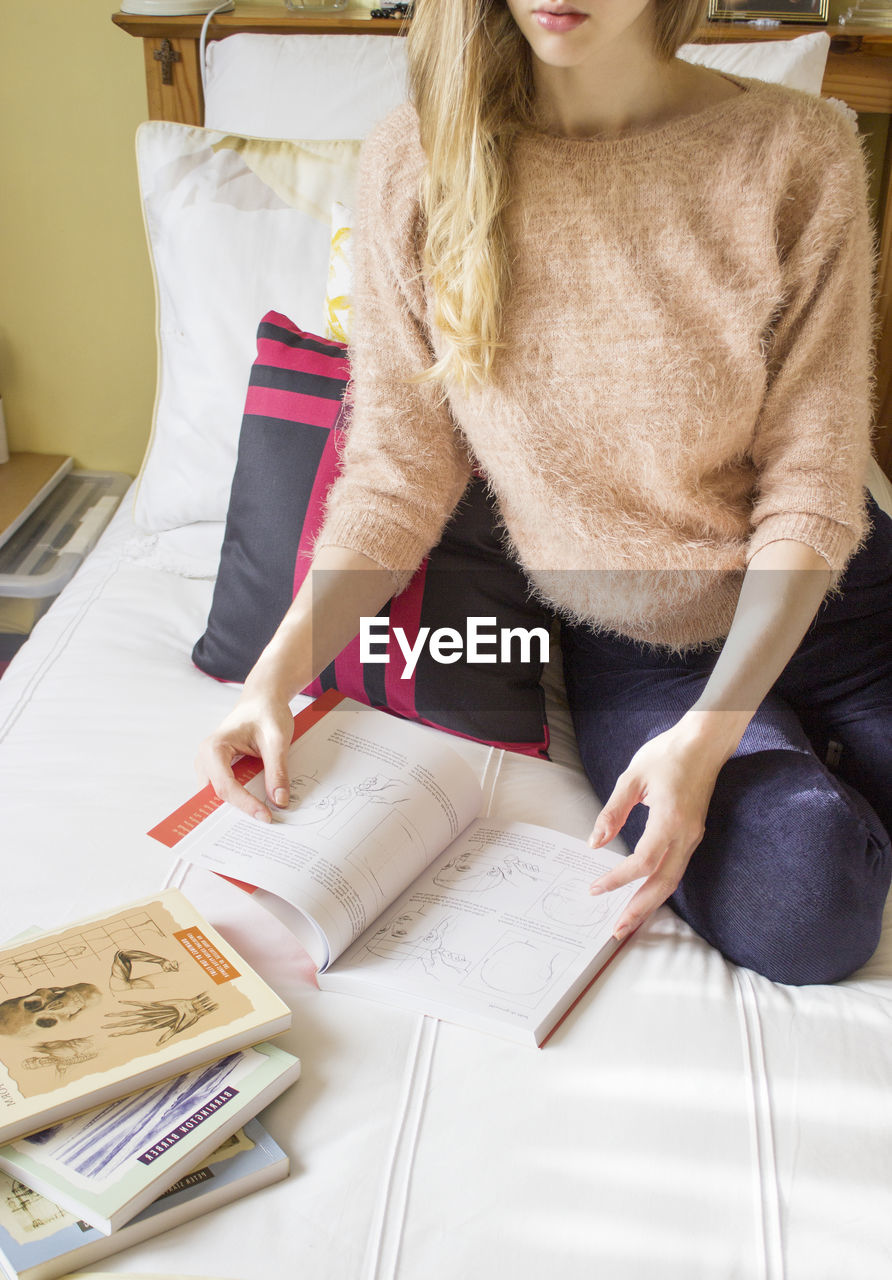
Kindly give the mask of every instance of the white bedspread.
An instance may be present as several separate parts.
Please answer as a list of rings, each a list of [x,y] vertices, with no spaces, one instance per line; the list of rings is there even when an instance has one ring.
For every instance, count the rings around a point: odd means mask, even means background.
[[[177,869],[166,850],[142,834],[196,789],[191,760],[197,743],[231,704],[235,693],[193,669],[189,655],[210,607],[213,530],[181,531],[175,544],[141,544],[122,509],[98,548],[0,681],[0,804],[3,858],[2,932],[55,924],[151,891],[172,876],[295,1009],[294,1027],[282,1044],[303,1058],[303,1080],[267,1112],[268,1127],[293,1159],[290,1180],[112,1259],[98,1269],[268,1280],[483,1280],[488,1277],[629,1280],[887,1280],[892,1271],[892,947],[888,927],[878,955],[856,978],[831,988],[787,989],[730,966],[663,908],[541,1051],[315,989],[305,958],[284,928],[233,887],[202,872]],[[480,773],[496,812],[586,835],[595,809],[587,785],[576,770],[455,742]]]

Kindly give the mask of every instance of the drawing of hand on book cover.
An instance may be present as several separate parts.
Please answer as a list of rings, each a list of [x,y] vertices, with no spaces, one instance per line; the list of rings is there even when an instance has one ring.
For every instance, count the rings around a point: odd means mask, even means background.
[[[193,1025],[200,1019],[215,1011],[218,1007],[204,992],[189,999],[170,999],[166,1001],[142,1002],[133,1000],[121,1001],[121,1005],[134,1006],[115,1013],[103,1024],[103,1028],[111,1031],[111,1037],[149,1032],[162,1031],[156,1042],[159,1046]]]
[[[74,927],[48,943],[46,939],[7,949],[0,965],[0,1064],[23,1097],[30,1098],[87,1075],[125,1066],[139,1054],[225,1023],[250,1009],[248,999],[229,981],[213,985],[207,971],[177,934],[181,928],[160,902],[146,908],[124,911],[92,926]]]
[[[452,918],[444,917],[434,926],[430,926],[422,911],[403,911],[377,930],[367,945],[367,951],[383,958],[412,966],[419,964],[428,976],[436,978],[443,969],[461,973],[470,968],[467,956],[446,947],[445,938],[455,924]]]

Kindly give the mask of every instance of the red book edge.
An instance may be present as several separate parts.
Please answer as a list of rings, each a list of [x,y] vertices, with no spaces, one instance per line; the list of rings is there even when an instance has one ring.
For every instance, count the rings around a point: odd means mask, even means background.
[[[604,972],[620,953],[635,934],[640,926],[639,924],[617,947],[597,972],[593,976],[582,991],[550,1029],[537,1047],[542,1049],[558,1029],[585,997]]]
[[[216,794],[212,786],[208,784],[147,833],[166,847],[172,849],[191,831],[212,814],[224,803]],[[292,742],[304,734],[345,698],[338,690],[328,690],[321,695],[309,706],[295,714]],[[233,764],[233,773],[237,781],[243,785],[258,775],[263,769],[262,761],[258,757],[242,756]],[[252,891],[252,887],[237,881],[231,881]]]

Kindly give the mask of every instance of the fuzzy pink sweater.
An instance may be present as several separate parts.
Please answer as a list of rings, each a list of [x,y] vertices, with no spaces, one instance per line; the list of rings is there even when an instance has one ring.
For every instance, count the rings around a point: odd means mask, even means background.
[[[319,542],[358,550],[401,576],[410,574],[439,538],[476,462],[497,494],[509,542],[540,594],[569,617],[645,642],[681,648],[717,641],[728,632],[746,563],[757,549],[782,538],[807,543],[839,571],[864,533],[863,490],[871,421],[874,245],[868,216],[866,166],[857,134],[836,108],[801,91],[730,75],[742,92],[699,112],[617,140],[573,139],[527,129],[513,142],[508,230],[514,263],[504,336],[508,344],[489,386],[468,394],[453,386],[444,402],[436,386],[408,387],[401,379],[442,353],[421,271],[417,181],[424,162],[414,108],[402,105],[377,126],[363,147],[359,185],[351,388],[353,411],[342,476],[333,488]]]

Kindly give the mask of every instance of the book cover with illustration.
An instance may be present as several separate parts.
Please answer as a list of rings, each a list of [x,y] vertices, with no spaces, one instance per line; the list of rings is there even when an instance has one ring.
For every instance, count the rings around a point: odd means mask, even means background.
[[[12,1177],[0,1172],[0,1268],[10,1280],[51,1280],[85,1267],[288,1176],[289,1160],[256,1118],[220,1145],[205,1161],[163,1192],[151,1205],[109,1237]]]
[[[268,1104],[300,1076],[300,1061],[274,1044],[261,1043],[26,1137],[0,1146],[0,1169],[108,1235],[122,1225]]]
[[[0,1142],[7,1142],[282,1032],[292,1023],[290,1010],[178,890],[169,890],[51,932],[32,934],[0,950]]]

